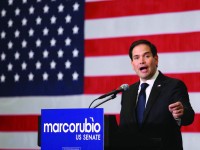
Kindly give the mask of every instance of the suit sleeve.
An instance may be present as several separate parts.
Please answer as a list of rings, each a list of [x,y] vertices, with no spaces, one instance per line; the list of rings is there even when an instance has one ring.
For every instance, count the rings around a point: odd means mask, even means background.
[[[182,117],[181,118],[181,125],[188,125],[192,123],[194,119],[194,111],[191,106],[189,97],[187,88],[185,84],[183,82],[179,80],[176,87],[175,86],[174,93],[175,97],[173,98],[174,102],[179,101],[181,102],[184,108],[184,113]]]

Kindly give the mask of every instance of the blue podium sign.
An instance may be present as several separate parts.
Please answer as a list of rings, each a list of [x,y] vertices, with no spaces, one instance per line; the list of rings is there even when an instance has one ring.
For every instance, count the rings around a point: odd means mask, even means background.
[[[104,117],[104,113],[102,108],[99,108],[95,109],[42,109],[41,112],[41,149],[44,150],[103,150],[104,144],[104,121],[103,123]]]

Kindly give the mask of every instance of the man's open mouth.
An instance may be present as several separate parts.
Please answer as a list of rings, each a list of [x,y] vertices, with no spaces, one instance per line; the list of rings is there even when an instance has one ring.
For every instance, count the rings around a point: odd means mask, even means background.
[[[140,67],[141,72],[142,70],[146,70],[148,68],[146,67]]]

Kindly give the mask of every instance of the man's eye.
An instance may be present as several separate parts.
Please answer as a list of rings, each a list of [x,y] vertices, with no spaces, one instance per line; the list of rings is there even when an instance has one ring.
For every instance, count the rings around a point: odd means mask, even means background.
[[[151,56],[149,55],[144,56],[147,58],[148,58]]]

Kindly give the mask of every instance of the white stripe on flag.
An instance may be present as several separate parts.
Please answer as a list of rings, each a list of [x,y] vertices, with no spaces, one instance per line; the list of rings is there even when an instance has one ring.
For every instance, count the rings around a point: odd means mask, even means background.
[[[50,108],[55,108],[53,109],[60,108],[66,108],[64,109],[71,108],[88,108],[89,104],[95,99],[101,95],[83,95],[81,96],[66,96],[54,97],[56,96],[48,97],[25,97],[5,98],[1,98],[0,101],[0,114],[39,114],[41,113],[41,109]],[[116,99],[110,101],[103,104],[100,108],[104,108],[104,112],[108,114],[119,114],[121,106],[120,105],[121,99],[121,95],[119,94]],[[193,93],[189,93],[191,104],[195,112],[196,113],[200,113],[200,106],[199,108],[200,102],[199,98],[200,96],[200,92],[195,92],[197,93],[191,92]],[[93,106],[94,106],[100,102],[102,101],[100,100],[95,102]]]
[[[96,19],[86,20],[85,25],[85,38],[88,39],[116,37],[132,36],[145,35],[163,34],[170,33],[180,33],[198,31],[200,30],[200,25],[199,27],[200,21],[200,11],[187,11],[185,12],[167,13],[148,15],[131,16],[127,17],[121,17],[102,19]]]
[[[25,97],[5,98],[1,98],[0,101],[0,114],[41,114],[41,109],[54,108],[54,109],[61,108],[65,109],[70,108],[88,108],[91,102],[95,99],[101,95],[83,95],[81,96],[59,96],[35,97]],[[101,108],[104,108],[104,112],[107,113],[119,113],[120,109],[120,95],[118,95],[116,99],[108,102],[102,105]],[[100,100],[95,102],[93,106],[98,103],[102,101]]]
[[[182,133],[183,140],[183,144],[184,150],[199,150],[200,146],[199,148],[200,134],[200,133]]]
[[[37,132],[0,132],[0,143],[1,149],[14,149],[12,150],[17,149],[15,150],[24,149],[32,149],[36,150],[37,148],[38,150],[41,148],[37,146],[37,140],[38,136]]]
[[[112,56],[92,57],[87,57],[85,60],[85,76],[96,76],[125,75],[132,75],[136,73],[132,70],[131,63],[131,61],[127,53],[127,55],[116,56]],[[182,52],[180,53],[160,53],[158,54],[159,58],[159,65],[158,69],[160,70],[164,73],[179,73],[200,72],[199,57],[200,59],[200,52]]]

